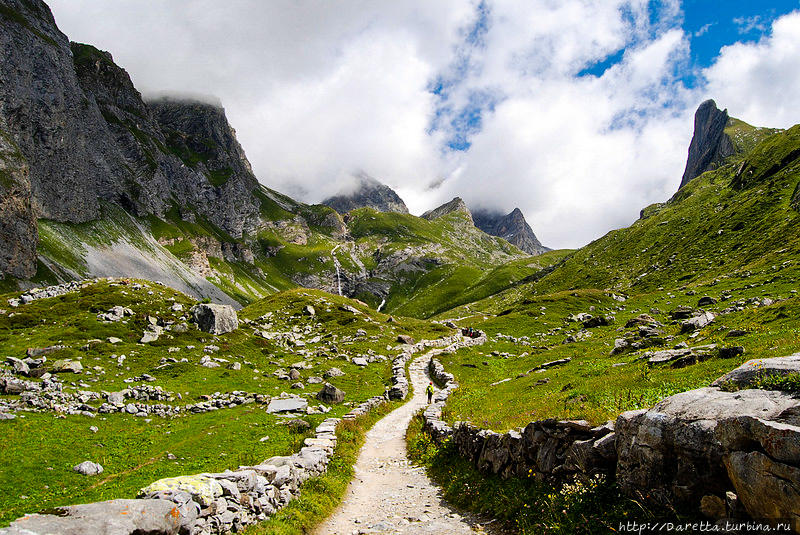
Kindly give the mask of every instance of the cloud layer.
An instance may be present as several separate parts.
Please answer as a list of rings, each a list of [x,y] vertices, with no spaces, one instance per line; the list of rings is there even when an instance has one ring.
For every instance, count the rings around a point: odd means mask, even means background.
[[[756,124],[784,127],[798,121],[800,57],[800,14],[784,15],[762,41],[725,47],[714,65],[699,74],[700,84],[689,90],[684,84],[693,38],[681,29],[681,6],[677,0],[561,0],[406,0],[354,0],[335,2],[320,0],[234,0],[230,2],[174,0],[50,0],[58,24],[72,38],[109,50],[145,94],[163,91],[213,94],[222,101],[261,182],[312,203],[334,193],[353,172],[363,171],[394,187],[416,214],[458,195],[472,205],[509,211],[518,205],[544,243],[552,247],[578,247],[614,228],[632,223],[642,206],[668,198],[679,185],[691,132],[693,109],[710,96],[733,115]]]

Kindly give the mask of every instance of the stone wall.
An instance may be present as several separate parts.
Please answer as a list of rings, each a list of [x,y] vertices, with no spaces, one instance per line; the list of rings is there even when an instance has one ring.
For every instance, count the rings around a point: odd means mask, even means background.
[[[500,434],[490,430],[484,430],[460,421],[453,428],[441,419],[442,410],[449,395],[458,385],[437,359],[432,358],[429,364],[429,375],[444,388],[436,393],[433,401],[424,412],[424,429],[439,443],[450,436],[459,454],[469,460],[482,471],[506,477],[533,477],[555,481],[564,481],[567,477],[575,475],[613,474],[616,461],[614,422],[609,422],[602,426],[593,427],[584,421],[559,421],[551,419],[531,422],[523,429]]]
[[[340,421],[337,417],[324,420],[316,429],[314,437],[305,439],[304,446],[298,453],[270,458],[255,466],[243,466],[220,473],[206,473],[159,480],[140,490],[137,500],[117,500],[60,508],[58,513],[27,515],[13,522],[9,528],[0,529],[0,535],[30,535],[40,533],[101,533],[106,528],[109,515],[118,514],[127,521],[130,513],[135,512],[139,520],[119,528],[115,533],[134,533],[207,535],[239,531],[244,526],[265,520],[299,495],[299,487],[306,480],[324,473],[337,442],[335,431]],[[369,399],[343,416],[343,420],[352,420],[386,401],[382,396]],[[153,529],[141,531],[143,525]]]
[[[627,412],[601,426],[591,427],[587,422],[546,420],[530,422],[525,428],[501,434],[458,422],[452,427],[440,418],[447,398],[458,385],[437,359],[431,358],[428,372],[443,388],[424,412],[424,428],[437,443],[450,437],[459,453],[482,471],[506,477],[535,477],[557,484],[575,476],[589,477],[599,473],[615,477],[624,493],[650,507],[681,511],[689,515],[703,515],[712,519],[790,519],[794,532],[800,532],[800,398],[787,392],[757,389],[752,386],[760,377],[800,372],[800,353],[787,357],[751,360],[706,387],[681,393],[662,400],[651,409]]]

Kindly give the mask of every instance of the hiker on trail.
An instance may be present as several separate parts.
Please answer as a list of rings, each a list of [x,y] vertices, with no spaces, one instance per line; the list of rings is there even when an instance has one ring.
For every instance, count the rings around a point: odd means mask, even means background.
[[[431,381],[426,390],[429,405],[432,401],[432,397],[434,393],[434,387],[432,382]]]

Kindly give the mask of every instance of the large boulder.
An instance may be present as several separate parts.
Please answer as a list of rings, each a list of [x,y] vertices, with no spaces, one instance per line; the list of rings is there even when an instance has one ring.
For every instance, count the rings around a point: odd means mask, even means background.
[[[16,520],[7,528],[0,530],[1,535],[46,535],[50,534],[71,535],[97,534],[120,535],[146,534],[151,535],[174,535],[178,533],[182,523],[181,513],[172,502],[158,499],[121,499],[101,502],[63,507],[58,507],[53,514],[30,514]]]
[[[195,306],[191,309],[193,320],[202,331],[214,334],[224,334],[237,329],[239,324],[237,314],[233,307],[228,305],[202,303]]]
[[[766,420],[777,420],[796,425],[800,402],[787,393],[774,391],[748,390],[729,392],[707,387],[680,393],[663,400],[650,410],[629,411],[619,416],[616,423],[617,479],[623,491],[629,495],[662,506],[668,505],[687,510],[697,510],[703,496],[711,494],[723,496],[730,488],[727,471],[723,463],[724,449],[715,433],[718,423],[727,419],[749,416]]]
[[[318,393],[316,398],[325,403],[340,403],[344,401],[345,397],[345,392],[339,389],[330,383],[326,383]]]

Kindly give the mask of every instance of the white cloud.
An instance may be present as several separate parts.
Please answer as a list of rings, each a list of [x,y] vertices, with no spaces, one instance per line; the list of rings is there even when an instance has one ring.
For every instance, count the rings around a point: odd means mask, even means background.
[[[458,195],[472,204],[509,211],[518,205],[546,246],[578,247],[614,228],[632,223],[642,206],[667,199],[677,188],[683,170],[696,104],[711,96],[734,115],[755,124],[786,126],[795,122],[800,97],[800,13],[776,20],[772,34],[759,42],[725,47],[715,65],[703,72],[708,85],[688,91],[677,74],[689,68],[689,37],[681,31],[681,1],[617,0],[383,0],[233,0],[222,3],[215,0],[50,0],[59,25],[70,37],[109,50],[144,92],[167,90],[219,95],[261,182],[307,201],[316,201],[333,192],[342,178],[359,169],[396,188],[415,214]],[[467,135],[472,147],[463,153],[443,150],[454,132],[449,123],[480,102],[481,121]],[[621,59],[598,76],[577,76],[583,70],[621,54]],[[476,43],[466,38],[481,9],[487,13]],[[437,78],[452,82],[445,96],[431,94],[430,85]]]
[[[715,99],[719,107],[727,107],[730,114],[754,125],[786,128],[800,122],[800,12],[793,12],[782,17],[773,22],[771,33],[755,43],[739,43],[723,48],[716,62],[704,72],[707,82],[706,93]]]

